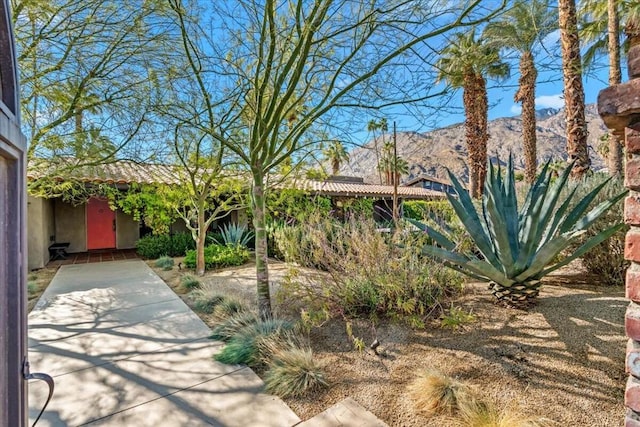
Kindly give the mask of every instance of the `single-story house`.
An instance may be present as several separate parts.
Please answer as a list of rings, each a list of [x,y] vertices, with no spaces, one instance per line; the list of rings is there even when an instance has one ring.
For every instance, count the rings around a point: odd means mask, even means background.
[[[447,193],[454,195],[456,194],[455,189],[450,181],[443,179],[427,175],[420,175],[416,177],[403,183],[402,186],[407,187],[413,187],[426,189],[436,191],[442,193],[442,194]]]
[[[145,225],[119,209],[112,211],[106,199],[90,198],[87,202],[75,205],[58,197],[46,198],[29,195],[28,200],[27,218],[28,226],[28,268],[32,270],[46,266],[50,257],[49,248],[54,244],[65,244],[67,253],[76,253],[102,249],[132,249],[145,231]],[[76,168],[73,173],[74,179],[88,185],[106,184],[125,191],[133,184],[174,184],[178,182],[171,166],[154,164],[142,164],[129,161],[117,161],[112,163]],[[286,184],[280,183],[273,186],[282,188],[290,186],[315,194],[330,197],[334,200],[363,197],[376,199],[374,203],[375,214],[384,219],[392,209],[393,186],[364,184],[361,178],[345,177],[334,177],[325,181],[303,180],[288,180]],[[417,187],[398,187],[397,192],[400,203],[405,199],[425,200],[445,197],[442,193]],[[51,172],[39,172],[43,168],[31,167],[28,171],[28,179],[33,181],[48,173],[47,178],[65,182],[64,176],[51,176]],[[247,223],[246,211],[233,211],[226,220],[237,223]],[[188,231],[183,221],[179,220],[172,225],[171,232]]]

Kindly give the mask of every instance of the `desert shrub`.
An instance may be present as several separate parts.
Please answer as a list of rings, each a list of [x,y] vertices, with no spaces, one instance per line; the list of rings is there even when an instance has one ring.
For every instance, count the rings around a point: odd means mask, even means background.
[[[168,256],[162,256],[156,260],[154,265],[158,268],[162,268],[162,269],[167,271],[172,269],[174,265],[174,259]]]
[[[441,327],[450,329],[455,330],[462,328],[466,325],[475,321],[476,317],[473,313],[464,311],[463,309],[456,307],[452,305],[449,310],[444,313],[441,322]]]
[[[184,256],[189,249],[195,248],[195,243],[192,237],[189,233],[176,233],[172,235],[167,234],[159,235],[150,235],[140,238],[136,244],[137,252],[141,257],[149,259],[156,259],[164,255],[175,257]]]
[[[227,364],[246,364],[253,367],[258,366],[268,357],[261,350],[269,347],[262,345],[263,340],[274,339],[278,336],[293,328],[293,323],[284,320],[271,318],[273,319],[259,320],[240,329],[229,339],[223,350],[214,357],[217,361]]]
[[[264,352],[270,356],[267,362],[268,369],[264,379],[267,391],[284,398],[301,396],[307,393],[319,390],[328,386],[324,373],[314,359],[310,348],[301,344],[298,340],[284,339],[286,340],[267,340],[263,343],[263,347],[269,347]]]
[[[249,252],[246,247],[238,246],[223,246],[215,244],[206,247],[204,251],[205,261],[205,265],[207,269],[221,268],[225,267],[242,265],[248,261],[250,256]],[[189,250],[186,255],[184,262],[188,268],[195,268],[196,264],[196,250]]]
[[[624,244],[627,227],[625,227],[581,257],[582,264],[589,273],[599,276],[599,283],[607,285],[624,285],[625,272],[629,264],[624,258]],[[624,206],[624,199],[618,202],[594,223],[586,232],[569,250],[574,250],[589,238],[622,221]],[[567,191],[576,191],[575,201],[578,202],[598,185],[609,177],[601,173],[596,173],[574,184]],[[619,179],[613,178],[598,194],[592,203],[593,206],[624,191],[623,182]]]
[[[461,275],[422,256],[418,248],[422,247],[421,234],[403,233],[394,234],[377,232],[374,220],[350,220],[342,224],[321,217],[295,228],[290,245],[299,244],[296,248],[289,252],[289,260],[296,260],[300,265],[320,267],[330,273],[310,282],[300,280],[295,274],[288,277],[282,285],[278,295],[278,299],[291,301],[293,295],[298,303],[305,306],[307,310],[328,310],[333,313],[345,316],[372,317],[382,316],[394,319],[402,319],[417,327],[423,326],[423,319],[441,305],[445,299],[460,290],[463,282]]]
[[[195,277],[193,275],[187,274],[185,275],[180,278],[181,286],[186,290],[193,290],[199,288],[201,285],[200,281]]]
[[[419,373],[409,386],[408,391],[411,398],[417,411],[429,415],[444,414],[453,415],[462,407],[468,407],[475,397],[471,389],[464,384],[436,370],[429,369]]]

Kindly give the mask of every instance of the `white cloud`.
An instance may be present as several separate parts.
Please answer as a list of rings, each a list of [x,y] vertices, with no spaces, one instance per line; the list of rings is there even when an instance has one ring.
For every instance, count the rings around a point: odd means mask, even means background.
[[[518,115],[521,114],[522,108],[520,105],[512,105],[510,109],[511,113],[514,114]]]
[[[536,109],[544,108],[551,108],[558,109],[563,108],[565,104],[564,99],[562,94],[556,94],[554,95],[546,95],[540,96],[535,99]]]

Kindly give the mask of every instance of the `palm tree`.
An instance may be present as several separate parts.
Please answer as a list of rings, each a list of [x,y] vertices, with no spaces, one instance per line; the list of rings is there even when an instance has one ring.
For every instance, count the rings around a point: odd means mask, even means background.
[[[583,59],[586,66],[591,65],[600,53],[607,52],[609,61],[609,85],[613,86],[622,82],[620,43],[620,17],[623,11],[623,2],[615,0],[582,0],[579,4],[579,15],[581,22],[579,35],[582,41],[588,43],[589,47],[585,52]],[[615,135],[610,134],[608,141],[608,148],[607,152],[609,173],[614,176],[619,176],[623,175],[622,156],[623,141]]]
[[[376,134],[377,130],[381,132],[383,139],[383,145],[384,143],[384,134],[388,129],[387,118],[383,118],[378,121],[374,119],[370,120],[367,125],[367,131],[372,133],[374,138],[374,147],[376,159],[376,163],[380,165],[380,156],[378,146],[378,138]],[[379,168],[379,179],[381,185],[382,183],[382,176]]]
[[[393,149],[393,144],[387,142],[383,149],[383,154],[378,165],[378,170],[385,175],[385,184],[388,185],[399,184],[401,175],[409,173],[409,163],[404,159],[397,156],[394,160]]]
[[[487,171],[487,142],[489,137],[487,129],[488,113],[488,103],[485,76],[492,78],[506,78],[509,74],[509,68],[507,64],[501,61],[498,49],[475,38],[475,29],[464,33],[456,33],[441,52],[437,66],[439,70],[439,79],[444,79],[454,88],[462,88],[465,113],[465,123],[469,169],[469,187],[473,198],[480,199]]]
[[[522,131],[526,181],[531,184],[535,181],[537,167],[535,94],[536,82],[538,73],[535,64],[533,50],[537,43],[557,28],[557,23],[549,0],[535,0],[529,1],[519,0],[514,3],[513,7],[503,14],[500,20],[490,23],[485,29],[483,35],[498,49],[502,47],[517,51],[520,55],[519,72],[520,70],[519,87],[514,97],[514,101],[522,104]]]
[[[575,163],[571,173],[573,178],[581,178],[589,170],[591,162],[588,154],[587,139],[588,132],[585,117],[585,105],[584,90],[582,80],[582,67],[575,0],[558,0],[560,36],[562,51],[563,77],[564,83],[565,114],[567,137],[567,151],[569,160]]]
[[[332,167],[332,172],[333,176],[338,175],[341,163],[349,160],[349,156],[343,145],[340,141],[335,140],[331,144],[323,153],[326,157],[331,163]]]

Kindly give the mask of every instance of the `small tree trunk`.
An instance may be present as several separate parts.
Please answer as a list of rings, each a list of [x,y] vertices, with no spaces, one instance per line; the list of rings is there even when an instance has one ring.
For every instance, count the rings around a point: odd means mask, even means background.
[[[537,76],[537,72],[534,62],[534,58],[531,52],[522,53],[520,60],[520,71],[519,88],[513,101],[522,103],[522,122],[523,148],[525,167],[525,178],[527,183],[531,184],[535,181],[537,165],[537,149],[536,126],[535,99],[535,87]]]
[[[205,259],[204,252],[206,241],[206,227],[204,215],[204,207],[201,207],[198,212],[198,226],[196,244],[196,274],[199,276],[203,276],[205,272]]]
[[[576,179],[581,178],[590,168],[591,163],[588,152],[587,141],[588,132],[585,117],[585,111],[584,90],[582,80],[582,67],[577,24],[577,18],[575,0],[558,0],[560,34],[561,38],[565,105],[565,114],[567,138],[567,150],[569,161],[574,161],[575,165],[572,170],[572,177]]]
[[[258,306],[260,317],[263,319],[269,319],[272,315],[269,281],[267,245],[267,237],[265,223],[265,206],[264,183],[264,177],[261,171],[253,171],[254,185],[252,189],[252,201],[253,221],[255,232],[255,248],[256,264],[257,284]]]

